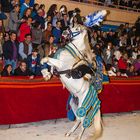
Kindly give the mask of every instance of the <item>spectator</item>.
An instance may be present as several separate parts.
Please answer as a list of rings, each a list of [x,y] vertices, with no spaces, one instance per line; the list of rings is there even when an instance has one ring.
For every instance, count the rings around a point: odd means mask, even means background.
[[[34,3],[35,0],[30,0],[29,3],[30,7],[33,7]],[[18,0],[20,1],[20,5],[21,5],[26,1],[24,0]]]
[[[137,76],[140,76],[140,55],[138,55],[136,61],[135,59],[134,65],[135,71]]]
[[[47,43],[45,53],[46,56],[53,57],[57,49],[56,45],[54,43],[54,39],[55,39],[53,35],[52,34],[49,38],[49,41]]]
[[[34,16],[33,19],[35,22],[39,22],[41,25],[41,29],[45,29],[45,20],[43,16],[43,11],[44,10],[40,9],[37,11],[37,15]]]
[[[3,56],[3,51],[2,47],[4,42],[3,34],[4,33],[0,32],[0,60],[2,60]]]
[[[136,30],[136,36],[140,36],[140,16],[139,16],[135,24]]]
[[[27,17],[31,17],[32,9],[31,8],[27,8],[24,12],[22,19],[24,21],[25,21],[29,18]]]
[[[52,20],[52,26],[55,27],[56,27],[56,22],[59,21],[60,21],[60,13],[58,12],[57,11]]]
[[[127,44],[127,34],[120,36],[119,46],[121,47],[125,47]]]
[[[13,75],[12,70],[12,66],[13,65],[10,64],[6,65],[1,73],[2,78],[3,76],[7,77],[8,76],[12,76]]]
[[[32,18],[37,15],[37,12],[39,8],[39,4],[37,3],[35,3],[33,7],[32,14]]]
[[[22,18],[26,9],[30,7],[29,4],[30,0],[25,0],[24,3],[21,4],[20,13],[20,18]]]
[[[136,47],[134,48],[133,49],[132,53],[132,57],[135,61],[137,58],[138,52],[138,48]]]
[[[30,71],[36,76],[41,75],[40,59],[40,55],[38,53],[38,49],[33,49],[32,54],[30,54],[27,58],[27,64]]]
[[[53,19],[53,18],[56,14],[57,9],[57,5],[56,4],[52,4],[47,12],[47,16],[51,16],[51,20],[54,20]],[[51,22],[52,22],[53,21],[51,21]]]
[[[19,45],[17,41],[16,42],[16,38],[17,36],[15,32],[11,32],[10,36],[10,40],[6,41],[3,45],[3,55],[4,57],[5,65],[11,64],[14,71],[15,67],[16,69],[18,58],[18,49]]]
[[[114,42],[115,38],[114,34],[115,35],[113,31],[111,29],[107,35],[107,38],[106,39],[107,43],[110,42],[114,45],[115,45]]]
[[[4,25],[6,29],[8,27],[9,19],[9,13],[10,13],[12,9],[11,4],[9,0],[1,0],[1,5],[2,11],[6,16],[7,17],[3,19],[6,19],[4,21]]]
[[[80,16],[81,10],[79,8],[75,8],[75,10],[74,10],[76,14],[75,16],[77,19],[78,24],[84,25],[83,24],[83,23],[81,15]]]
[[[30,79],[33,79],[34,77],[33,73],[27,68],[27,65],[25,61],[21,61],[18,67],[18,68],[15,69],[14,74],[16,76],[30,76]]]
[[[127,53],[124,53],[120,59],[119,58],[118,65],[119,71],[120,71],[122,76],[126,75],[127,65],[128,56]]]
[[[111,64],[112,66],[113,62],[113,58],[114,52],[113,46],[111,42],[110,41],[105,49],[104,48],[103,54],[103,58],[106,65],[109,64]]]
[[[130,30],[129,25],[129,23],[125,23],[123,31],[124,34],[128,34]]]
[[[28,17],[26,22],[25,22],[20,25],[18,33],[19,41],[22,42],[24,41],[24,38],[26,34],[31,34],[31,28],[32,18],[30,17]]]
[[[20,5],[19,0],[11,0],[12,10],[13,10],[16,5]]]
[[[126,74],[128,77],[131,76],[135,76],[134,66],[131,64],[130,63],[127,69]]]
[[[7,19],[7,15],[3,12],[1,6],[2,6],[0,2],[0,20],[6,20]]]
[[[112,0],[105,0],[105,4],[108,6],[112,5]]]
[[[66,30],[69,26],[69,22],[67,14],[63,14],[62,17],[61,23],[61,27],[62,31]]]
[[[113,68],[111,64],[107,64],[106,69],[109,76],[116,76],[116,72],[114,68]]]
[[[32,30],[32,42],[34,47],[37,48],[39,44],[40,45],[42,41],[42,36],[43,36],[41,28],[41,24],[39,22],[35,22]]]
[[[120,50],[118,49],[114,51],[114,58],[117,60],[119,60],[122,55]]]
[[[56,27],[52,30],[52,34],[53,34],[55,38],[54,42],[55,44],[59,44],[61,41],[61,33],[62,35],[61,26],[61,22],[59,21],[56,22]]]
[[[48,22],[47,27],[47,28],[44,32],[44,36],[43,40],[46,42],[49,41],[49,38],[52,34],[52,26],[51,22]]]
[[[32,47],[31,38],[31,34],[26,34],[25,37],[24,41],[19,44],[19,50],[20,60],[26,60],[28,55],[30,55],[32,52]]]
[[[96,55],[101,57],[102,55],[102,50],[100,45],[98,44],[96,44],[93,48],[94,52]]]
[[[3,20],[0,20],[0,32],[4,33],[5,31],[4,25],[3,24]]]
[[[46,30],[49,22],[50,23],[51,23],[51,19],[52,21],[51,16],[47,16],[47,19],[45,21],[45,29],[43,30]]]
[[[4,35],[4,42],[8,41],[10,39],[9,32],[5,32]]]
[[[43,4],[41,4],[39,8],[40,9],[42,9],[42,14],[43,18],[46,18],[47,14],[46,16],[45,7],[45,5]]]
[[[10,13],[9,22],[9,27],[8,25],[10,31],[11,30],[17,32],[19,25],[22,21],[23,20],[20,20],[19,16],[19,12],[20,8],[19,5],[15,5],[14,8]]]
[[[62,17],[63,14],[67,14],[67,9],[66,5],[61,5],[60,9],[59,10],[59,11]]]

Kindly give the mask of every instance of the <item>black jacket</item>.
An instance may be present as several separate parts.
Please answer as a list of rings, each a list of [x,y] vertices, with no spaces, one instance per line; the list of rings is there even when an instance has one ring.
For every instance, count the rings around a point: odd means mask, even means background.
[[[11,40],[6,41],[3,45],[3,55],[5,60],[9,60],[8,59],[12,60],[13,58],[13,44]],[[19,45],[19,44],[20,43],[16,42],[15,43],[17,50],[17,60],[19,55],[18,53]]]
[[[11,0],[1,0],[2,11],[6,13],[9,13],[12,9]]]
[[[62,31],[66,30],[69,26],[69,21],[67,21],[67,27],[65,24],[64,19],[61,20],[61,24],[62,28],[61,26]]]
[[[15,69],[14,74],[16,76],[32,76],[33,74],[28,68],[25,72],[21,71],[20,67],[19,67]]]
[[[12,76],[13,75],[12,72],[9,74],[11,75],[9,75],[7,70],[3,70],[1,73],[1,76],[4,77]]]

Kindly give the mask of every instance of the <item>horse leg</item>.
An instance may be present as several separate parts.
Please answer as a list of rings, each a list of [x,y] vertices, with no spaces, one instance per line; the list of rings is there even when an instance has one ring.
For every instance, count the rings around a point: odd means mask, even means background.
[[[77,120],[73,127],[70,129],[71,130],[64,135],[67,136],[67,137],[71,135],[78,127],[81,122],[81,120]]]
[[[91,132],[92,130],[91,135],[92,136],[90,136],[85,140],[95,140],[101,136],[102,134],[102,127],[101,118],[101,114],[100,109],[96,114],[94,118],[94,125],[91,126]],[[95,132],[92,131],[95,129]]]
[[[85,129],[82,125],[81,127],[81,131],[79,135],[74,139],[77,140],[81,140],[82,137],[85,130]]]

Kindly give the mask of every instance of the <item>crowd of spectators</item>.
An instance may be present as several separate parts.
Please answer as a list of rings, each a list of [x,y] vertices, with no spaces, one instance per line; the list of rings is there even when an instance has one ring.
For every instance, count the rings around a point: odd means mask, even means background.
[[[82,17],[80,13],[81,12],[79,8],[76,8],[70,11],[67,11],[67,6],[63,5],[58,9],[56,4],[51,5],[49,9],[45,12],[45,5],[36,3],[35,3],[32,8],[29,4],[30,0],[25,0],[25,2],[21,3],[17,0],[14,0],[7,2],[7,7],[10,7],[11,10],[5,11],[3,7],[3,3],[0,4],[0,58],[4,65],[1,72],[1,76],[12,76],[10,75],[19,76],[29,76],[31,79],[35,76],[41,75],[41,71],[43,66],[41,66],[40,61],[44,56],[48,56],[53,57],[53,56],[58,48],[63,47],[64,43],[62,37],[62,32],[71,26],[72,28],[78,24],[83,24]],[[140,75],[140,17],[133,27],[129,27],[129,23],[121,24],[119,28],[114,33],[111,29],[107,32],[103,31],[98,27],[89,28],[89,40],[91,47],[96,55],[101,57],[104,61],[106,68],[108,72],[109,76],[131,76]]]
[[[134,9],[140,9],[140,1],[138,0],[93,0],[95,1],[87,0],[71,0],[73,1],[86,2],[84,3],[94,2],[96,5],[98,1],[99,3],[100,1],[99,5],[103,5],[113,7],[117,7],[123,9],[127,9],[122,7],[134,8],[132,9],[136,10]]]
[[[122,7],[119,7],[123,9],[123,6],[125,7],[136,9],[140,9],[140,1],[138,0],[98,0],[101,2],[106,3],[104,4],[109,6],[112,5],[122,6]]]
[[[138,0],[98,0],[101,2],[105,3],[107,5],[113,5],[111,4],[118,5],[128,7],[136,9],[140,9],[140,1]]]

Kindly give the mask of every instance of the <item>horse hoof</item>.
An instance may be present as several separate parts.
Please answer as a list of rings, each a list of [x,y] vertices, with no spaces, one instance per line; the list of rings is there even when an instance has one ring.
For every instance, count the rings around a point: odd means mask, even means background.
[[[68,137],[70,136],[70,133],[66,133],[65,136]]]

